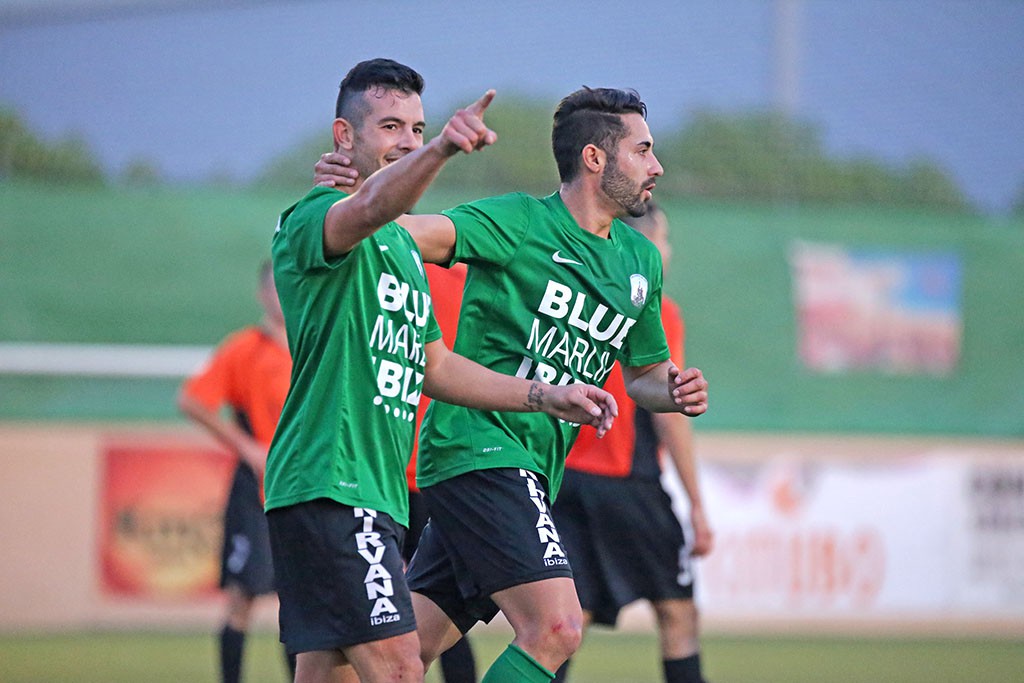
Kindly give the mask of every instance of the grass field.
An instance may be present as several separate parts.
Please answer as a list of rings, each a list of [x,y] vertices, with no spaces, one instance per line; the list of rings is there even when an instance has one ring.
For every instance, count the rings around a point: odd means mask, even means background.
[[[1009,683],[1024,681],[1024,643],[1017,641],[966,639],[880,639],[716,636],[705,638],[703,653],[705,675],[711,683]],[[0,635],[0,679],[3,683],[58,682],[95,683],[121,681],[156,683],[217,681],[214,636],[205,633],[107,632],[25,636]],[[575,683],[658,683],[661,679],[654,634],[592,632],[573,664],[571,680]],[[283,658],[274,633],[260,632],[251,638],[244,677],[247,683],[280,683],[286,679]],[[479,667],[485,667],[505,646],[509,636],[498,629],[472,634]],[[440,683],[438,672],[432,670],[427,677],[428,683]]]

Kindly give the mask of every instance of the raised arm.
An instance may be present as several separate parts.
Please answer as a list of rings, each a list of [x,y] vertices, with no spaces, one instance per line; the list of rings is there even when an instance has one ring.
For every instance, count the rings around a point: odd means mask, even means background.
[[[444,265],[448,265],[453,255],[455,240],[455,229],[451,220],[441,214],[429,214],[421,215],[403,214],[395,220],[410,232],[420,249],[425,262]],[[314,183],[320,186],[344,188],[353,184],[357,173],[350,165],[350,158],[338,152],[330,152],[322,155],[314,167]]]
[[[635,402],[650,411],[658,413],[671,412],[678,412],[690,417],[696,417],[706,412],[708,407],[708,384],[698,368],[689,368],[681,372],[669,359],[660,363],[635,367],[623,365],[622,367],[627,393]]]
[[[365,180],[358,190],[333,205],[327,213],[324,223],[324,252],[327,257],[336,257],[347,253],[362,240],[390,221],[411,210],[448,159],[461,151],[469,153],[494,143],[498,136],[483,123],[483,115],[494,96],[494,91],[490,90],[468,108],[458,110],[449,120],[440,134],[425,145],[377,171]]]
[[[591,385],[573,384],[558,386],[523,379],[495,372],[448,349],[440,339],[426,345],[427,363],[424,392],[429,397],[449,403],[484,410],[508,412],[543,412],[566,421],[594,426],[600,438],[610,429],[618,411],[614,397],[606,391]]]

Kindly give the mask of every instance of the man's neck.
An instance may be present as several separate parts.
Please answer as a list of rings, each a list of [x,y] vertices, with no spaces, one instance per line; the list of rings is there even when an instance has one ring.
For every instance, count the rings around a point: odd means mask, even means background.
[[[603,238],[609,238],[611,224],[616,215],[608,205],[607,201],[603,196],[586,185],[581,181],[571,183],[562,184],[559,190],[559,194],[566,207],[581,228]]]

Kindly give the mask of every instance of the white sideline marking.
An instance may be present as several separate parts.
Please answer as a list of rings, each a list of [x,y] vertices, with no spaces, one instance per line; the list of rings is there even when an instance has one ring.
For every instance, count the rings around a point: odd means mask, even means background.
[[[184,377],[198,369],[212,353],[212,347],[181,345],[119,345],[83,344],[12,343],[0,342],[0,374],[130,377]]]

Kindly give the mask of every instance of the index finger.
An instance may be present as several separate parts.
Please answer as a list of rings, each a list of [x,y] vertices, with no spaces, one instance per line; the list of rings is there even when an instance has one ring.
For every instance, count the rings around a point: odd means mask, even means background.
[[[483,96],[466,109],[477,116],[482,116],[484,112],[492,101],[496,93],[495,89],[489,89]]]

